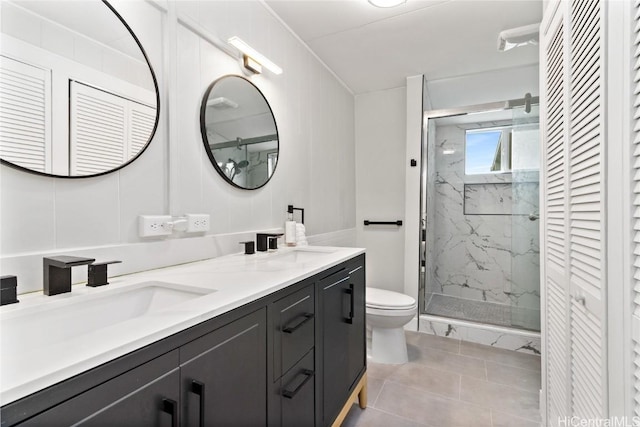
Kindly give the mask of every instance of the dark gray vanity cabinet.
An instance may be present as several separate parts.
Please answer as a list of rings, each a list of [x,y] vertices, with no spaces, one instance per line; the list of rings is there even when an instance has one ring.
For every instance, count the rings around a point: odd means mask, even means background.
[[[71,378],[4,406],[0,410],[0,427],[19,425],[32,426],[61,426],[76,425],[99,426],[263,426],[304,427],[332,425],[366,370],[364,255],[360,255],[267,296],[215,317]]]
[[[320,358],[322,362],[322,418],[321,425],[330,426],[338,415],[360,379],[366,368],[365,295],[365,274],[364,257],[359,257],[342,265],[343,268],[319,280],[318,285],[321,324],[319,326],[322,352]]]
[[[181,347],[180,352],[180,374],[182,405],[182,426],[252,426],[267,425],[266,366],[266,309],[262,308]]]
[[[78,425],[99,427],[124,425],[172,427],[177,425],[179,414],[179,388],[178,351],[174,350],[100,385],[25,421],[21,426],[41,426],[45,427]]]

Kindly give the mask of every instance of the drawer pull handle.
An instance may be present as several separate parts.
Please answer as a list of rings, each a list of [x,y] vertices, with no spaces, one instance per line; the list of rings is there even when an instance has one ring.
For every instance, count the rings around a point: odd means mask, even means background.
[[[176,401],[168,398],[163,398],[162,403],[161,410],[167,414],[171,415],[171,427],[177,427],[178,412],[177,408],[178,406]]]
[[[306,313],[303,315],[299,317],[303,318],[299,322],[292,326],[289,326],[283,327],[282,331],[285,333],[289,333],[290,334],[292,333],[314,318],[314,313]]]
[[[349,284],[349,289],[344,290],[350,297],[350,301],[349,314],[347,318],[345,318],[346,323],[351,324],[353,324],[355,304],[355,298],[354,291],[355,293],[355,288],[354,284]]]
[[[295,389],[291,391],[286,389],[287,388],[283,389],[282,394],[285,398],[293,399],[295,396],[314,375],[314,371],[306,369],[305,369],[300,372],[301,374],[306,376],[306,377]]]
[[[191,386],[191,392],[199,396],[199,412],[200,424],[199,422],[200,427],[204,427],[205,423],[205,384],[197,380],[193,380]]]

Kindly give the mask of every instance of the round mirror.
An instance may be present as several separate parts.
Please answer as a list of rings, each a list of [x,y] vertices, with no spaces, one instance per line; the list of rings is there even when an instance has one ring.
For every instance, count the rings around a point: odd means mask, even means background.
[[[0,53],[0,158],[3,164],[43,175],[75,178],[101,175],[118,169],[135,160],[146,148],[156,130],[159,112],[159,96],[156,78],[145,52],[130,27],[112,5],[105,1],[5,1],[0,2],[0,13],[2,17]],[[118,7],[125,16],[144,22],[143,12],[132,2],[119,2]]]
[[[271,108],[261,91],[250,81],[240,76],[229,75],[222,77],[211,84],[205,93],[201,107],[201,130],[206,152],[215,168],[226,181],[239,188],[246,189],[255,189],[264,186],[274,173],[278,159],[279,148],[277,127]]]

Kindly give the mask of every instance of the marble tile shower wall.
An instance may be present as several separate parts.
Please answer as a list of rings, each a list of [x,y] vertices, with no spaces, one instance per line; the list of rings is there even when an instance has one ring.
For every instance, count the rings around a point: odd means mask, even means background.
[[[465,131],[455,126],[437,127],[434,150],[435,154],[434,200],[431,205],[435,216],[428,216],[433,233],[427,236],[429,242],[431,262],[427,272],[431,285],[427,292],[471,299],[538,309],[540,304],[537,277],[539,266],[539,248],[537,234],[537,222],[529,221],[528,214],[537,211],[538,184],[533,182],[535,177],[517,176],[518,183],[511,184],[512,174],[500,174],[465,176]]]

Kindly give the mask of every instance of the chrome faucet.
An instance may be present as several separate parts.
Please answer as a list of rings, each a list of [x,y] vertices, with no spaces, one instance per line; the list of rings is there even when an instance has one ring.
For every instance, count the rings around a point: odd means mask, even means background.
[[[44,282],[43,286],[44,294],[50,296],[62,293],[71,292],[71,268],[75,266],[92,264],[95,260],[91,258],[76,257],[70,256],[56,256],[54,257],[47,257],[43,258],[43,276]]]

